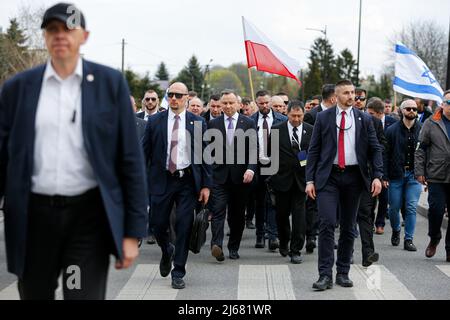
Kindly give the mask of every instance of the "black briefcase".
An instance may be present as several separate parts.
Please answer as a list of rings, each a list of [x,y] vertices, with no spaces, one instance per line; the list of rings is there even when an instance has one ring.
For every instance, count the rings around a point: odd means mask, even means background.
[[[203,206],[202,210],[195,214],[190,240],[189,246],[189,250],[196,254],[200,252],[201,248],[206,242],[206,232],[209,227],[209,222],[208,218],[209,214],[209,210],[204,207]]]

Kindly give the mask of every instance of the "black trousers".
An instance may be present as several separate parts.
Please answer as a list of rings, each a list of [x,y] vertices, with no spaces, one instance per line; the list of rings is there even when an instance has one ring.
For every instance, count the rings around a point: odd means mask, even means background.
[[[337,217],[337,212],[339,207],[340,238],[339,236],[336,267],[339,274],[348,274],[350,269],[350,263],[352,255],[354,243],[354,230],[361,193],[362,190],[365,186],[358,166],[353,166],[340,173],[334,166],[331,174],[325,187],[317,192],[317,202],[320,225],[319,226],[318,256],[319,260],[318,266],[319,274],[332,277],[332,271],[334,263],[334,236]]]
[[[379,196],[378,197],[379,202],[378,203],[378,210],[376,215],[375,224],[376,227],[384,227],[385,225],[385,220],[387,215],[388,203],[388,193],[389,195],[388,189],[384,188],[382,188],[382,190]],[[372,216],[375,217],[375,207],[376,205],[375,202],[372,208]]]
[[[318,234],[319,227],[319,223],[317,205],[316,200],[310,199],[312,198],[307,197],[306,202],[306,235],[307,239],[313,239],[315,240]]]
[[[227,183],[214,185],[211,194],[210,206],[209,207],[212,213],[211,228],[212,236],[211,245],[217,245],[222,248],[223,246],[225,218],[227,217],[228,224],[230,229],[230,235],[227,247],[230,250],[239,250],[240,244],[245,226],[245,206],[250,190],[250,184],[233,184],[230,178]],[[228,207],[228,215],[227,212],[227,205]]]
[[[429,204],[428,217],[429,228],[428,231],[428,235],[432,241],[439,241],[442,237],[441,228],[445,210],[445,206],[450,211],[450,183],[433,183],[429,182],[429,187],[428,200]],[[450,253],[450,232],[448,226],[447,228],[445,240],[445,248],[447,253]]]
[[[168,173],[168,178],[166,192],[161,195],[152,195],[152,222],[154,226],[154,234],[158,244],[161,248],[162,254],[167,255],[171,253],[171,241],[175,237],[175,251],[173,263],[174,267],[171,273],[172,278],[183,278],[186,273],[186,263],[188,258],[189,248],[189,243],[193,222],[197,196],[192,175],[187,175],[182,178],[173,177]],[[175,223],[173,220],[173,210],[175,210]],[[175,235],[170,231],[174,225]]]
[[[361,240],[362,250],[362,257],[363,261],[367,260],[368,256],[374,252],[373,231],[373,219],[372,210],[374,202],[374,199],[371,194],[364,188],[361,193],[360,203],[357,216],[357,220],[359,228]]]
[[[276,191],[276,218],[278,230],[278,235],[280,242],[280,248],[287,249],[290,241],[290,252],[293,254],[300,254],[305,242],[306,229],[305,206],[306,194],[300,191],[296,183],[293,183],[289,191],[287,192],[280,192]],[[292,230],[290,224],[289,217],[292,214]]]
[[[62,273],[63,294],[65,300],[100,300],[105,299],[107,278],[111,253],[115,251],[108,221],[99,190],[94,189],[80,197],[80,201],[65,203],[61,201],[53,201],[47,196],[30,195],[29,214],[26,249],[25,267],[23,276],[18,282],[19,293],[22,300],[54,300],[60,274]]]

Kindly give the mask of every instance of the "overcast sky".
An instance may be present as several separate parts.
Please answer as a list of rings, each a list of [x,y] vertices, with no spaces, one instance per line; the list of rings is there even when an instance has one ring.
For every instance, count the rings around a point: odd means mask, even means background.
[[[309,31],[305,28],[324,29],[327,25],[327,35],[337,52],[349,47],[356,58],[357,51],[359,0],[200,0],[79,0],[74,2],[85,15],[88,29],[92,32],[90,38],[82,50],[86,58],[117,68],[121,67],[121,41],[124,37],[127,43],[125,54],[125,65],[140,73],[148,71],[153,76],[159,63],[163,61],[167,64],[170,74],[174,75],[185,65],[192,54],[196,54],[201,64],[205,65],[213,58],[213,65],[227,66],[233,63],[246,61],[243,39],[241,16],[245,16],[280,47],[299,61],[302,67],[307,67],[308,51],[314,40],[322,34],[317,31]],[[363,75],[372,74],[378,75],[382,70],[388,56],[388,40],[394,33],[413,21],[421,19],[434,19],[445,28],[449,26],[450,0],[363,0],[363,11],[361,53],[361,71]],[[24,4],[35,7],[53,5],[56,1],[40,0],[35,1],[1,0],[0,5],[0,25],[5,29],[8,25],[8,19],[17,15],[19,7]]]

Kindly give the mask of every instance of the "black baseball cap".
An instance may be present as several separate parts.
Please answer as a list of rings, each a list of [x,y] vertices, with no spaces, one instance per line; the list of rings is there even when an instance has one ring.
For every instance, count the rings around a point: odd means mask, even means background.
[[[43,19],[41,26],[41,29],[45,29],[49,22],[53,20],[58,20],[65,23],[69,29],[73,29],[80,26],[84,29],[86,28],[85,19],[83,14],[75,5],[67,3],[58,3],[51,7],[46,10],[44,14]]]

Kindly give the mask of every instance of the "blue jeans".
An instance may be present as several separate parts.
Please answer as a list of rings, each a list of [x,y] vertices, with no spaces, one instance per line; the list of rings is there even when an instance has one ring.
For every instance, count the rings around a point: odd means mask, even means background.
[[[414,173],[413,171],[405,171],[403,179],[393,180],[389,181],[389,215],[391,226],[393,230],[399,232],[401,229],[400,216],[399,211],[402,206],[402,204],[405,200],[405,240],[413,240],[416,222],[416,214],[417,204],[421,194],[422,188],[419,182],[415,180]]]

